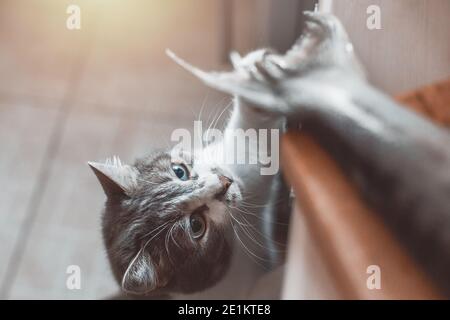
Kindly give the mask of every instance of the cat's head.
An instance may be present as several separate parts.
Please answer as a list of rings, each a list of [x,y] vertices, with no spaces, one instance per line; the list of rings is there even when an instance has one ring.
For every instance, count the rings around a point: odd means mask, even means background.
[[[104,241],[114,275],[124,291],[137,294],[182,292],[187,293],[201,290],[209,287],[221,279],[228,267],[231,258],[232,232],[228,206],[240,200],[241,194],[238,184],[226,169],[202,162],[197,163],[195,158],[186,153],[175,159],[170,152],[159,151],[146,158],[139,160],[132,166],[122,164],[117,157],[104,163],[89,163],[100,182],[107,196],[102,225]]]

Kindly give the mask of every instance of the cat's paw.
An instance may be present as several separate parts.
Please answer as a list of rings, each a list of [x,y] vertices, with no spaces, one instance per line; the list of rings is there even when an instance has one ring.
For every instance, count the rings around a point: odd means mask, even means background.
[[[363,69],[354,52],[353,46],[342,24],[337,17],[331,14],[306,11],[304,14],[306,18],[305,29],[302,35],[285,55],[281,58],[283,62],[283,69],[287,72],[293,73],[297,76],[305,76],[310,72],[320,71],[321,72],[331,69],[336,70],[342,70],[342,72],[353,75],[360,78],[365,78]]]
[[[270,85],[274,85],[285,77],[285,74],[280,63],[279,57],[273,50],[267,49],[261,49],[248,53],[246,56],[242,57],[236,52],[232,52],[230,55],[230,59],[235,71],[250,81],[258,82]]]
[[[305,27],[302,35],[291,48],[284,54],[278,54],[272,50],[268,49],[262,49],[256,50],[241,58],[238,53],[233,52],[230,57],[234,70],[249,81],[253,81],[270,84],[273,87],[284,80],[294,76],[306,76],[309,71],[316,71],[331,68],[335,69],[342,68],[349,72],[353,72],[363,75],[362,69],[353,51],[353,47],[343,26],[339,20],[334,16],[330,14],[306,11],[304,14],[306,18]]]

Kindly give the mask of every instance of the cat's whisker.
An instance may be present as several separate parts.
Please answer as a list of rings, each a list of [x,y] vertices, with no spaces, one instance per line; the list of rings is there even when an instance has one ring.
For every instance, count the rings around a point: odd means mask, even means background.
[[[249,211],[244,208],[245,207],[235,206],[227,206],[231,209],[233,209],[241,212],[248,215],[255,216],[253,217],[263,220],[265,220],[257,214]]]
[[[259,260],[266,262],[268,262],[270,261],[261,257],[260,257],[251,251],[244,243],[241,239],[238,233],[235,228],[234,224],[231,221],[231,225],[236,237],[244,249],[244,250],[249,257],[251,259],[257,264],[264,269],[267,269],[267,267],[262,264]]]
[[[249,202],[241,198],[240,203],[246,205],[251,207],[249,208],[255,208],[266,207],[266,204],[257,204]],[[282,199],[277,199],[274,204],[278,204],[282,202],[284,200]],[[250,192],[246,191],[246,195],[242,198],[248,199],[249,197],[249,193]]]
[[[213,111],[210,112],[207,120],[207,123],[209,123],[207,130],[206,129],[207,135],[206,140],[209,140],[209,134],[210,130],[215,118],[216,118],[220,111],[220,109],[218,109],[214,111],[214,114],[213,119],[210,123],[211,116],[213,113]]]
[[[153,234],[153,233],[166,226],[171,222],[174,221],[172,220],[174,219],[170,220],[159,226],[153,229],[149,232],[140,237],[141,240]]]
[[[259,235],[273,243],[274,243],[280,246],[284,247],[285,245],[279,242],[274,239],[271,238],[264,234],[251,224],[249,222],[245,217],[241,215],[242,219],[244,219],[244,220],[249,226],[251,228]]]
[[[250,232],[252,228],[255,232],[264,238],[274,243],[279,245],[284,246],[284,245],[269,237],[268,237],[260,232],[247,220],[242,216],[246,223],[245,224],[240,221],[229,212],[229,213],[234,220],[241,226],[244,232],[245,233],[246,233],[250,240],[254,241],[257,245],[266,250],[268,250],[274,252],[284,252],[284,250],[278,249],[268,248],[263,244],[257,240],[255,235]],[[249,226],[251,229],[247,229]]]
[[[231,211],[227,210],[230,215],[232,219],[238,223],[238,225],[243,226],[247,226],[244,224],[240,221],[234,217]]]
[[[224,113],[232,104],[232,102],[231,102],[226,105],[226,106],[220,113],[211,123],[208,128],[207,133],[207,135],[206,140],[209,141],[210,134],[211,130],[210,130],[212,125],[212,130],[215,130],[218,123],[218,122]]]
[[[197,119],[197,121],[201,122],[202,120],[201,118],[203,114],[203,111],[206,105],[206,102],[208,98],[208,92],[203,99],[202,103]],[[202,138],[200,133],[197,133],[198,135],[197,139],[201,139],[199,140],[202,141]]]
[[[228,206],[229,208],[237,210],[245,214],[253,216],[256,218],[266,222],[268,222],[268,221],[259,215],[255,213],[249,211],[244,208],[236,206]],[[280,225],[288,225],[288,223],[284,223],[275,221],[270,221],[269,223]]]
[[[232,102],[229,102],[223,109],[219,115],[215,120],[214,124],[213,129],[216,129],[216,127],[218,123],[218,122],[224,113],[224,112],[228,110],[229,107],[233,105]]]
[[[265,205],[260,205],[250,204],[243,201],[241,201],[242,207],[251,208],[263,208],[267,206]]]
[[[230,213],[230,214],[237,223],[238,221],[239,227],[240,225],[245,235],[256,244],[262,248],[266,250],[268,248],[259,242],[253,234],[252,235],[250,231],[247,227],[249,226],[246,224],[244,224],[234,217],[233,216],[231,212]]]
[[[260,243],[252,233],[251,233],[249,228],[247,227],[251,226],[249,224],[245,224],[240,221],[235,217],[234,216],[230,210],[229,213],[233,220],[236,221],[241,228],[245,235],[251,240],[259,246],[263,248],[263,249],[267,249],[264,245]]]
[[[173,231],[176,226],[178,228],[180,224],[178,223],[180,222],[176,223],[172,226],[172,227],[169,232],[170,234],[170,236],[175,245],[179,248],[182,249],[180,245],[178,243],[173,236]]]
[[[208,93],[206,93],[204,99],[203,99],[200,111],[198,115],[198,121],[199,121],[203,120],[201,118],[203,114],[204,109],[206,105],[206,102],[208,98]]]
[[[171,263],[173,263],[173,259],[172,261],[169,248],[168,244],[169,242],[170,231],[173,227],[176,224],[173,224],[171,228],[170,228],[168,232],[166,232],[165,239],[165,247],[167,255],[168,258]]]

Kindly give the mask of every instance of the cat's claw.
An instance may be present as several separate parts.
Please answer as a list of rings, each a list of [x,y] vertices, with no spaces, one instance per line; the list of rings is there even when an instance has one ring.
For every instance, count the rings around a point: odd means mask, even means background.
[[[340,23],[334,15],[316,12],[309,11],[305,11],[304,14],[306,18],[306,25],[308,30],[313,31],[320,31],[325,34],[331,35],[337,31],[337,27]]]
[[[292,70],[296,70],[300,72],[306,69],[310,69],[312,65],[320,67],[331,65],[335,67],[346,64],[348,61],[355,60],[353,49],[348,36],[343,26],[336,16],[331,14],[306,11],[304,13],[306,17],[305,29],[303,34],[289,51],[284,56],[288,69]]]

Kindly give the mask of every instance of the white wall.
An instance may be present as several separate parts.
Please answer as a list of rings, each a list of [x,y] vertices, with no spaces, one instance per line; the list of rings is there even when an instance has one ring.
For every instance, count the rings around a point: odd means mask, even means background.
[[[368,71],[369,77],[375,85],[392,94],[400,93],[438,80],[450,77],[450,0],[333,0],[333,11],[343,22],[355,46],[356,51]],[[366,26],[367,15],[366,10],[370,4],[378,5],[381,10],[381,30],[368,30]]]

